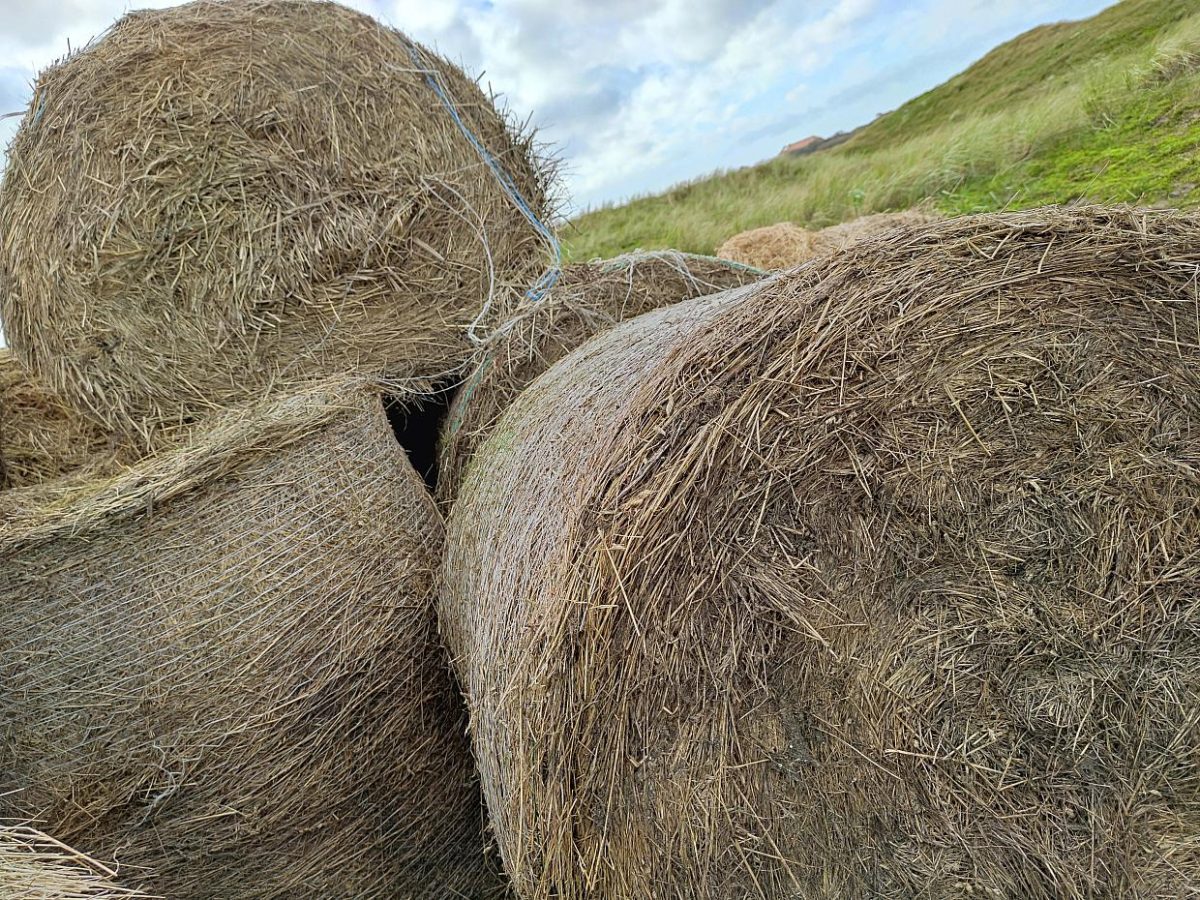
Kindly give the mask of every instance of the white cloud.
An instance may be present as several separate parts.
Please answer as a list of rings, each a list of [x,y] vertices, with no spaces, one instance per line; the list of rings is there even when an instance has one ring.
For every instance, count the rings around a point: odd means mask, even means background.
[[[1106,0],[709,0],[349,0],[352,6],[380,17],[484,75],[521,119],[530,116],[566,158],[569,186],[579,206],[621,197],[718,168],[749,163],[774,152],[781,143],[818,131],[854,126],[892,103],[930,87],[909,60],[935,54],[948,75],[998,41],[1042,20],[1094,13]],[[0,0],[0,52],[8,67],[0,70],[0,103],[18,103],[35,71],[100,32],[126,10],[126,0]],[[861,95],[885,85],[878,108]],[[161,1],[134,0],[137,7],[171,5]],[[1,136],[16,124],[0,121]],[[857,98],[854,102],[831,102],[834,97]]]
[[[715,130],[724,129],[746,101],[774,87],[784,73],[809,73],[827,63],[855,25],[871,14],[876,0],[826,0],[805,4],[779,0],[618,0],[601,4],[584,0],[499,0],[488,4],[457,0],[457,14],[448,14],[446,4],[434,12],[412,0],[393,0],[384,13],[397,26],[460,56],[472,67],[484,70],[516,110],[529,110],[565,154],[575,195],[582,203],[620,194],[634,172],[648,170],[691,151]],[[785,89],[802,89],[793,74]]]
[[[127,3],[110,0],[62,0],[56,2],[31,2],[27,0],[0,0],[0,56],[8,66],[22,66],[34,72],[67,53],[69,49],[79,47],[103,31],[127,10]],[[172,4],[152,1],[137,3],[139,7],[163,6]]]

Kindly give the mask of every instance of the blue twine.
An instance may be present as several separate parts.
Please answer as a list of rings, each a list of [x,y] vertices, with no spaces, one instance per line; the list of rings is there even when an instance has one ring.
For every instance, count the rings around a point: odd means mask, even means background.
[[[462,133],[475,149],[517,208],[549,245],[552,256],[552,263],[541,276],[526,292],[525,296],[533,305],[540,303],[557,282],[561,274],[562,262],[562,252],[560,244],[551,229],[546,226],[532,209],[512,179],[495,158],[465,123],[455,105],[437,78],[434,70],[423,61],[415,44],[410,44],[409,49],[413,61],[424,74],[426,81],[445,107]]]
[[[40,90],[37,95],[38,105],[33,118],[32,124],[37,125],[40,121],[44,113],[46,106],[46,95],[44,90]]]

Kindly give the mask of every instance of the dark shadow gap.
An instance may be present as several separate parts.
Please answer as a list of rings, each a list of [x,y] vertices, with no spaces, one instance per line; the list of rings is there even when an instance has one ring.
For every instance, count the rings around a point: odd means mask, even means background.
[[[434,388],[430,393],[402,397],[384,396],[384,407],[389,423],[398,442],[406,452],[413,467],[421,476],[432,491],[436,489],[438,476],[438,444],[443,424],[449,412],[454,396],[454,382],[448,382]]]

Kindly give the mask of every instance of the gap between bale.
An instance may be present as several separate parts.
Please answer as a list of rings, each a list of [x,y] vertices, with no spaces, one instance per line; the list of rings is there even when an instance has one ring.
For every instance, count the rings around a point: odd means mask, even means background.
[[[423,479],[431,491],[437,491],[439,479],[438,441],[453,401],[455,382],[449,381],[433,385],[428,392],[387,396],[384,401],[387,417],[397,441],[405,450],[414,469]]]
[[[126,882],[177,898],[330,896],[501,897],[505,887],[485,857],[481,802],[463,732],[465,716],[437,635],[433,601],[444,537],[440,513],[396,442],[377,394],[337,380],[227,413],[180,446],[107,479],[76,477],[0,493],[0,719],[0,817],[31,818],[104,861],[120,860]]]
[[[1200,867],[1200,344],[1200,217],[1138,210],[1077,208],[973,217],[893,233],[743,291],[690,301],[622,324],[566,357],[527,388],[475,456],[451,515],[440,620],[471,707],[471,734],[498,845],[519,894],[575,899],[834,897],[1180,898],[1194,888]]]

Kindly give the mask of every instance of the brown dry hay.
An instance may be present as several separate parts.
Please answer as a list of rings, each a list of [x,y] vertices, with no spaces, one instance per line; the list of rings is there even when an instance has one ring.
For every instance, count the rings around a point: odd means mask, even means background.
[[[439,446],[438,496],[445,503],[453,499],[472,454],[491,432],[503,411],[533,379],[589,338],[620,321],[682,300],[714,293],[761,279],[765,272],[726,260],[671,251],[633,253],[609,260],[566,267],[558,284],[534,314],[520,320],[502,340],[493,345],[454,397]]]
[[[0,896],[7,900],[116,900],[120,898],[145,898],[150,895],[116,885],[113,880],[115,873],[111,869],[34,829],[24,826],[0,825]]]
[[[875,237],[900,228],[929,224],[940,220],[943,217],[918,209],[911,209],[898,212],[887,212],[868,215],[818,230],[813,235],[815,255],[820,255],[845,249],[858,241]]]
[[[120,447],[91,421],[79,415],[35,377],[25,371],[6,349],[0,348],[0,489],[28,486],[55,479],[68,473],[84,470],[95,472],[115,465],[131,449]]]
[[[472,708],[472,738],[501,854],[523,897],[581,897],[1181,898],[1200,882],[1200,216],[1087,208],[973,217],[897,232],[736,293],[688,302],[617,326],[551,368],[517,399],[471,467],[451,517],[440,619]]]
[[[898,228],[930,223],[938,220],[939,216],[917,209],[898,212],[872,214],[818,230],[807,230],[790,223],[781,223],[740,233],[727,240],[716,252],[718,256],[768,270],[787,269],[823,255],[845,249],[857,241],[878,236]]]
[[[0,494],[0,816],[31,820],[104,860],[121,862],[125,881],[175,897],[274,898],[305,896],[436,898],[499,895],[499,877],[485,859],[481,806],[464,732],[465,718],[436,634],[433,600],[445,529],[433,500],[396,443],[377,397],[356,388],[323,384],[248,410],[236,410],[171,453],[156,456],[105,482],[79,478]]]
[[[73,404],[112,429],[149,430],[313,376],[352,370],[420,381],[464,364],[472,348],[466,330],[486,305],[482,329],[503,318],[547,264],[546,246],[453,120],[425,76],[433,72],[471,128],[541,218],[550,214],[546,192],[551,173],[480,88],[450,63],[362,14],[331,3],[289,0],[201,1],[127,15],[97,41],[40,74],[29,111],[10,149],[0,200],[2,312],[7,337],[16,354]]]
[[[784,269],[816,255],[813,246],[813,232],[789,222],[783,222],[742,232],[726,240],[716,251],[717,256],[766,270]]]

